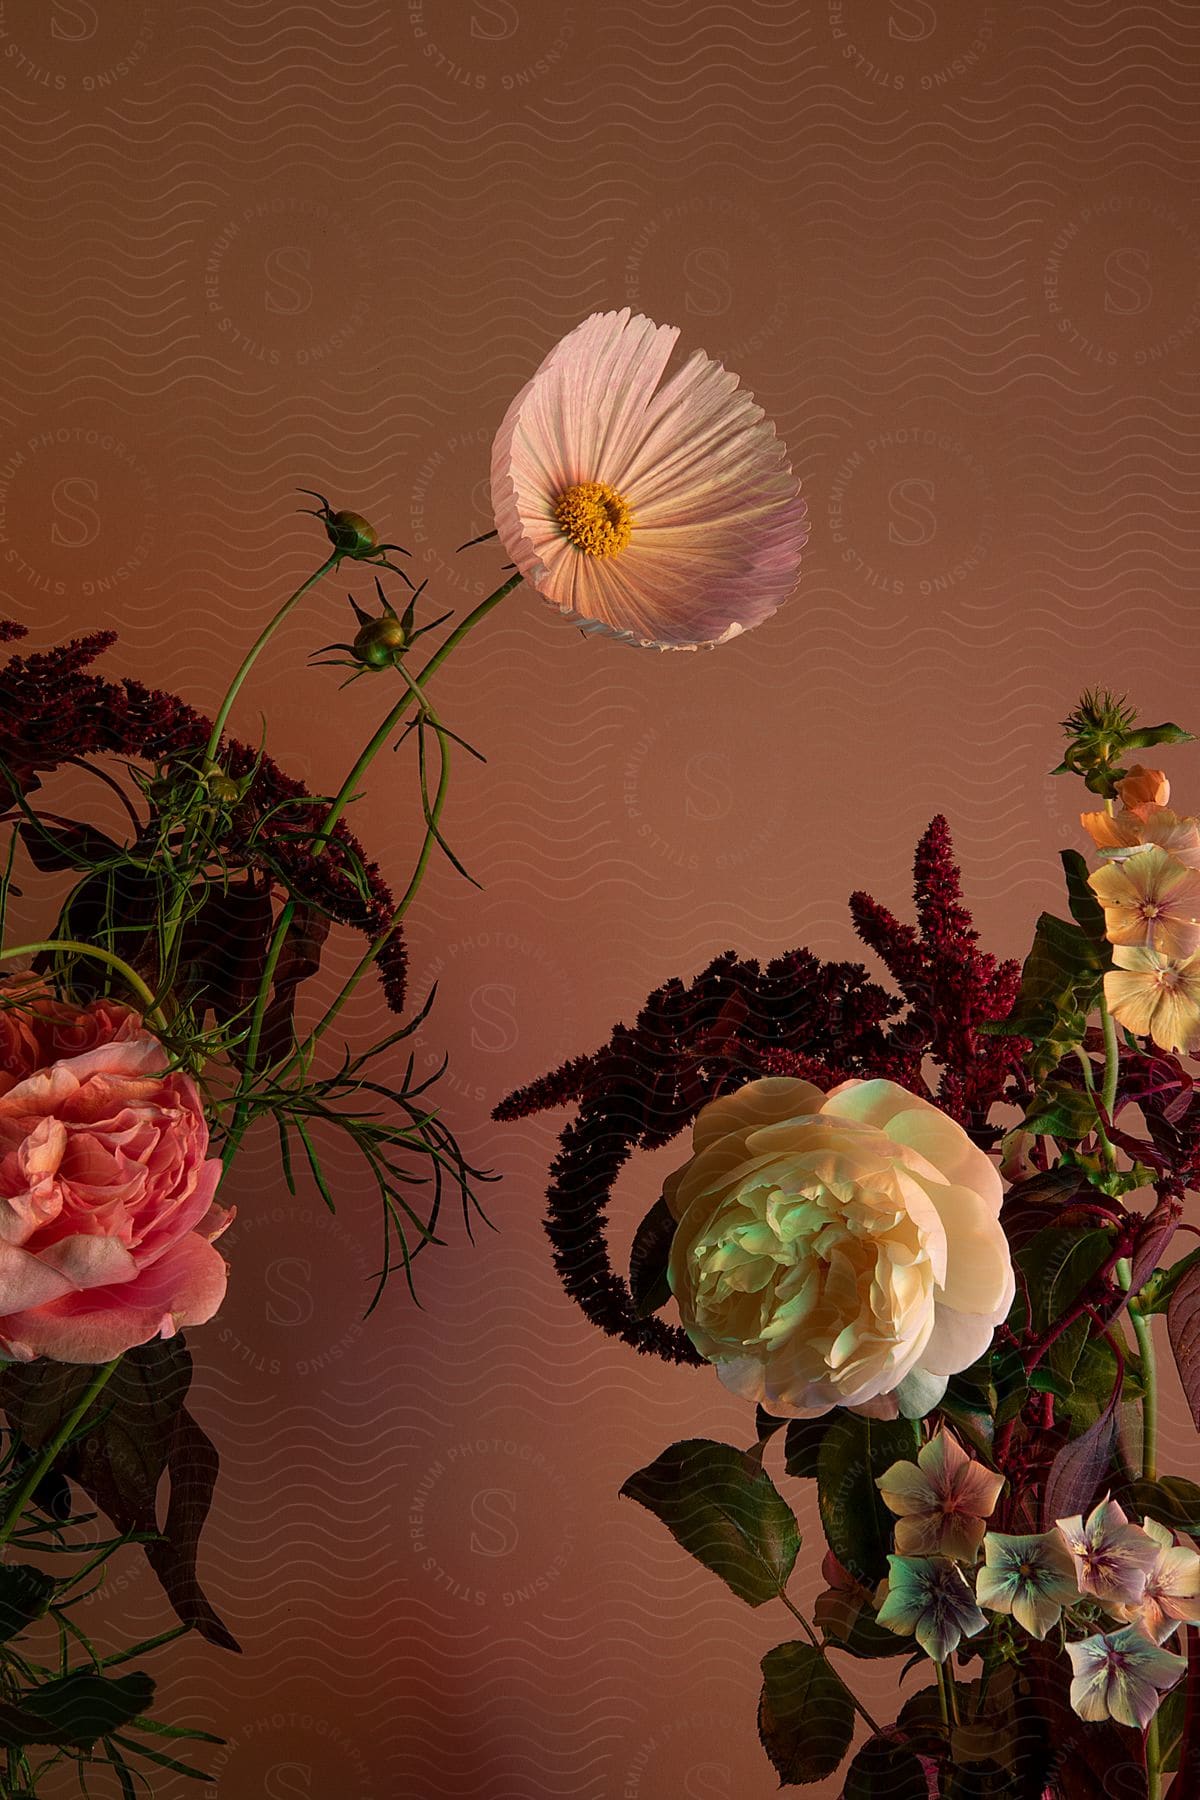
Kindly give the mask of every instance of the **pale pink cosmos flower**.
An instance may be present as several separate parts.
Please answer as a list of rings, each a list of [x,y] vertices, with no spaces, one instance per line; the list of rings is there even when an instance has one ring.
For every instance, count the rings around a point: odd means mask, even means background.
[[[1162,1693],[1175,1686],[1186,1669],[1186,1658],[1160,1648],[1139,1626],[1129,1626],[1117,1632],[1094,1635],[1066,1646],[1073,1670],[1070,1694],[1072,1707],[1083,1719],[1094,1722],[1109,1720],[1143,1731],[1157,1711]]]
[[[985,1520],[991,1514],[1005,1481],[1003,1476],[972,1460],[953,1437],[943,1430],[922,1447],[915,1462],[897,1461],[875,1481],[885,1503],[898,1516],[895,1528],[895,1548],[901,1556],[942,1556],[973,1564],[985,1532]]]
[[[808,514],[783,443],[738,379],[699,349],[663,381],[679,330],[624,311],[593,315],[559,342],[510,405],[492,448],[492,499],[498,535],[517,569],[545,600],[586,629],[653,649],[690,649],[723,643],[768,619],[796,588]]]
[[[1141,1625],[1155,1643],[1161,1645],[1177,1632],[1181,1622],[1200,1624],[1200,1556],[1191,1545],[1177,1546],[1173,1532],[1158,1522],[1146,1516],[1142,1527],[1157,1547],[1157,1558],[1149,1572],[1141,1601],[1135,1605],[1124,1605],[1113,1608],[1117,1616]]]
[[[1055,1522],[1073,1559],[1080,1594],[1095,1596],[1107,1608],[1123,1604],[1140,1606],[1151,1569],[1156,1563],[1159,1547],[1139,1526],[1130,1523],[1120,1504],[1106,1497],[1090,1514],[1085,1522],[1081,1514]]]

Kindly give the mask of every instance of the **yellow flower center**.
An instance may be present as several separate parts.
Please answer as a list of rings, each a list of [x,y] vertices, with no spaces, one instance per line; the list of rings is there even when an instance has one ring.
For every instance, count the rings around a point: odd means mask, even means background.
[[[572,484],[559,496],[554,508],[555,519],[563,533],[585,554],[598,557],[608,557],[616,554],[628,544],[632,533],[633,516],[627,500],[608,484],[601,481]]]

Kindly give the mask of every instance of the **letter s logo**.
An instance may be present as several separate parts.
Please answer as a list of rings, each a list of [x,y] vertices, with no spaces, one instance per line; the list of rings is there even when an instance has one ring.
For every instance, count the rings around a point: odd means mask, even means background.
[[[685,305],[689,312],[702,317],[715,317],[729,312],[733,297],[733,290],[727,278],[730,270],[730,255],[723,247],[709,245],[693,249],[684,257],[683,270],[687,283]]]
[[[727,756],[717,752],[701,752],[690,758],[685,769],[686,795],[684,809],[686,817],[705,824],[713,824],[728,816],[733,809],[734,791],[730,776],[730,764]]]
[[[476,1022],[472,1025],[470,1041],[474,1049],[492,1054],[506,1054],[514,1049],[519,1039],[519,1028],[514,1009],[517,1001],[517,992],[513,987],[498,983],[482,983],[475,989],[469,1007]]]
[[[728,1766],[712,1763],[696,1764],[689,1770],[685,1781],[684,1800],[732,1800],[731,1772]]]
[[[68,4],[63,0],[52,0],[51,35],[57,39],[69,42],[82,42],[95,38],[99,25],[99,18],[96,7],[84,0],[73,0],[73,4]]]
[[[94,480],[80,476],[67,476],[57,481],[50,496],[57,517],[51,528],[51,540],[56,546],[83,550],[100,536],[102,520],[92,504],[99,496],[99,486]]]
[[[313,1793],[313,1771],[311,1766],[293,1762],[275,1764],[267,1773],[263,1788],[265,1800],[309,1800]]]
[[[1150,254],[1144,249],[1125,247],[1110,251],[1105,260],[1104,269],[1106,283],[1105,310],[1108,314],[1129,316],[1146,312],[1153,301],[1153,284],[1149,278]]]
[[[477,1529],[472,1531],[469,1542],[472,1553],[492,1558],[500,1558],[512,1554],[519,1544],[519,1532],[516,1521],[518,1495],[511,1490],[489,1488],[478,1490],[471,1504],[471,1518]]]
[[[271,250],[264,259],[264,270],[269,284],[264,293],[264,305],[267,312],[285,316],[295,316],[309,311],[313,298],[313,288],[308,276],[311,270],[312,254],[306,246],[288,245]]]
[[[265,1272],[264,1287],[272,1297],[266,1304],[266,1318],[271,1325],[292,1327],[309,1323],[315,1310],[312,1294],[312,1265],[308,1260],[297,1257],[282,1257],[272,1262]]]
[[[504,41],[514,36],[519,28],[520,18],[518,7],[509,0],[477,0],[471,18],[471,37],[494,42]]]
[[[893,0],[889,20],[889,36],[893,39],[913,43],[925,41],[937,30],[937,14],[933,5],[926,0],[907,0],[903,4],[898,0]]]
[[[905,478],[892,485],[889,494],[892,517],[889,523],[889,539],[891,543],[905,547],[920,547],[932,541],[937,531],[937,518],[930,505],[924,505],[923,500],[932,503],[935,498],[935,486],[931,480],[915,478]]]

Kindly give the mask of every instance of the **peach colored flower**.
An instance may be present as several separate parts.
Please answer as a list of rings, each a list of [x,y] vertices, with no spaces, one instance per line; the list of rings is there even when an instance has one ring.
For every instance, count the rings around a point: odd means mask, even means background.
[[[1189,1054],[1200,1050],[1200,953],[1175,961],[1146,946],[1115,947],[1113,954],[1115,967],[1104,975],[1105,999],[1115,1020],[1137,1035],[1149,1035],[1161,1049]]]
[[[898,1515],[894,1531],[895,1547],[900,1556],[942,1556],[973,1564],[985,1532],[985,1520],[992,1513],[1005,1479],[971,1459],[953,1437],[942,1429],[919,1450],[916,1462],[897,1461],[875,1481],[889,1510]]]
[[[1089,883],[1104,909],[1106,932],[1110,942],[1117,946],[1148,945],[1170,957],[1188,957],[1200,947],[1200,870],[1190,869],[1158,846],[1150,846],[1118,862],[1110,863],[1090,874]]]
[[[1177,1632],[1181,1621],[1194,1625],[1200,1623],[1200,1555],[1191,1544],[1177,1545],[1174,1534],[1166,1527],[1145,1516],[1142,1529],[1158,1548],[1157,1557],[1148,1574],[1145,1589],[1140,1603],[1116,1605],[1112,1610],[1131,1624],[1139,1624],[1156,1644],[1161,1645]]]
[[[1153,844],[1168,852],[1188,868],[1200,868],[1200,821],[1193,817],[1182,817],[1168,807],[1149,804],[1111,814],[1103,811],[1081,813],[1081,822],[1098,848],[1115,860],[1123,859]]]
[[[206,1159],[208,1131],[198,1091],[189,1076],[169,1070],[163,1046],[124,1008],[70,1009],[54,1004],[30,1015],[52,1043],[69,1046],[0,1093],[0,1353],[22,1361],[42,1355],[66,1362],[102,1362],[135,1345],[211,1318],[225,1294],[226,1265],[211,1243],[233,1217],[213,1200],[221,1171],[219,1159]]]
[[[585,628],[653,649],[689,649],[725,642],[771,616],[797,586],[807,513],[783,446],[761,410],[730,374],[699,350],[662,382],[679,331],[624,311],[592,315],[559,343],[512,402],[497,435],[492,454],[492,498],[498,534],[515,566],[545,600]]]
[[[948,1376],[966,1367],[988,1348],[1013,1299],[1015,1275],[999,1219],[1002,1188],[996,1166],[945,1113],[888,1080],[847,1081],[827,1094],[802,1080],[766,1077],[704,1106],[693,1125],[694,1156],[664,1185],[664,1197],[677,1223],[669,1259],[669,1279],[686,1332],[728,1387],[779,1414],[814,1417],[836,1405],[858,1406],[889,1397],[891,1408],[923,1413],[942,1396]]]
[[[1147,768],[1137,763],[1115,786],[1123,807],[1129,811],[1143,815],[1153,808],[1166,808],[1170,797],[1170,784],[1165,771]]]

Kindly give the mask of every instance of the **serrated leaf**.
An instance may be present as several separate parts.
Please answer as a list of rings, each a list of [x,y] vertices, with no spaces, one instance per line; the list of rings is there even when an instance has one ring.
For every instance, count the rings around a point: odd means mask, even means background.
[[[711,1440],[695,1439],[673,1444],[652,1463],[630,1477],[621,1487],[620,1494],[638,1502],[663,1522],[679,1544],[752,1607],[778,1597],[790,1577],[801,1541],[794,1515],[755,1456]]]
[[[769,1651],[761,1662],[763,1680],[758,1717],[760,1739],[783,1785],[813,1785],[833,1773],[844,1759],[854,1735],[854,1707],[849,1690],[814,1646],[804,1642],[788,1642]]]
[[[894,1521],[874,1483],[896,1460],[914,1460],[922,1438],[917,1423],[905,1420],[875,1421],[840,1410],[833,1415],[817,1456],[818,1500],[822,1523],[829,1546],[846,1571],[870,1589],[888,1573],[887,1555],[892,1550]]]
[[[635,1310],[639,1318],[647,1318],[667,1303],[671,1296],[667,1271],[669,1255],[676,1224],[665,1199],[659,1198],[649,1210],[639,1226],[631,1246],[629,1283]]]
[[[916,1752],[898,1731],[892,1730],[883,1732],[864,1743],[857,1752],[848,1770],[841,1800],[879,1800],[882,1795],[889,1800],[937,1800],[939,1789],[936,1771],[922,1762]]]
[[[1168,1334],[1182,1384],[1196,1427],[1200,1430],[1200,1263],[1189,1268],[1174,1288],[1167,1311]]]
[[[799,1478],[814,1479],[818,1476],[818,1459],[821,1445],[835,1416],[832,1412],[810,1419],[793,1419],[788,1424],[785,1442],[785,1467],[787,1475]]]

